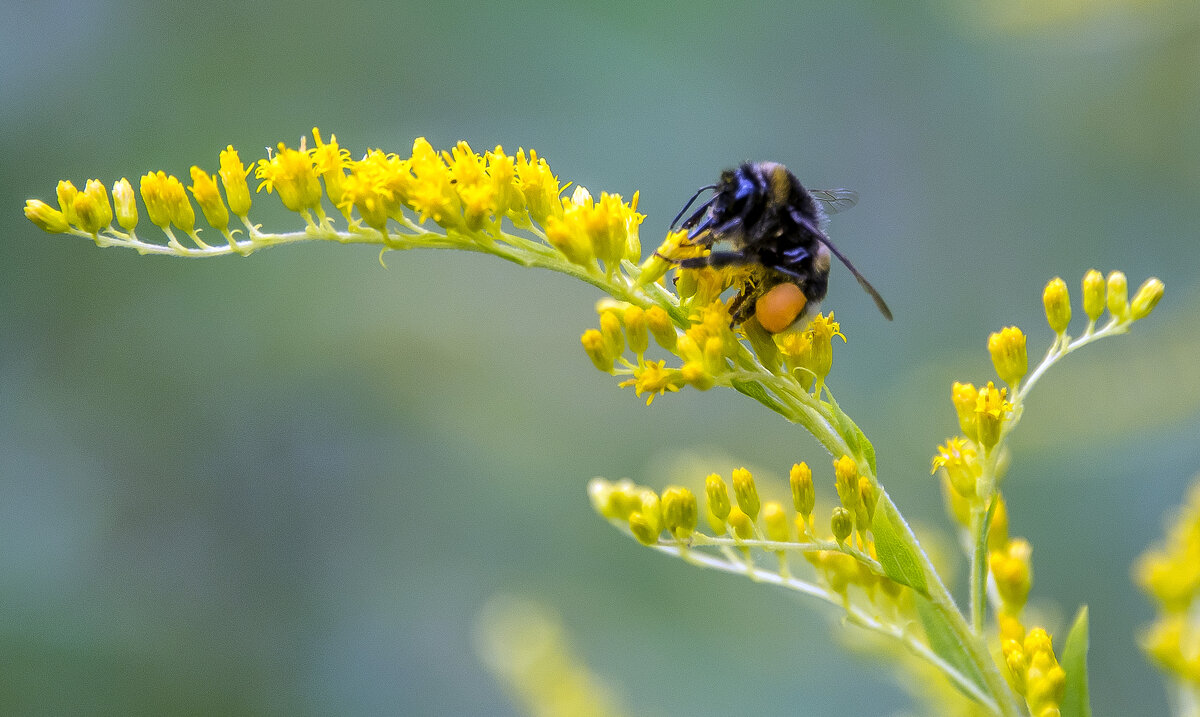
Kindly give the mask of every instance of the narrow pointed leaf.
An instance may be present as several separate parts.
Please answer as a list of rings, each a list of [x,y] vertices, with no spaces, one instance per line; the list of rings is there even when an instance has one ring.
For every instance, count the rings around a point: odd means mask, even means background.
[[[1089,639],[1088,618],[1088,610],[1085,604],[1080,609],[1064,646],[1060,663],[1066,673],[1066,682],[1064,696],[1060,711],[1062,717],[1091,717],[1087,670],[1087,656]]]
[[[888,577],[897,582],[912,588],[922,595],[928,595],[928,585],[921,561],[912,548],[916,541],[907,525],[885,493],[881,493],[875,513],[872,526],[878,559]]]

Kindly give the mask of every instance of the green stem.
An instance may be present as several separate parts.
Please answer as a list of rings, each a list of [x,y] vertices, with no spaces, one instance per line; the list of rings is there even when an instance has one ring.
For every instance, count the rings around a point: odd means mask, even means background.
[[[1018,714],[1005,712],[993,697],[982,692],[974,682],[934,652],[904,626],[887,623],[858,606],[849,603],[842,594],[833,592],[816,584],[763,569],[741,560],[724,560],[701,552],[691,551],[681,546],[661,544],[652,547],[662,552],[676,556],[692,564],[729,573],[744,575],[757,582],[782,586],[813,597],[845,610],[848,621],[861,627],[900,642],[911,652],[936,667],[954,683],[985,708],[997,714]]]

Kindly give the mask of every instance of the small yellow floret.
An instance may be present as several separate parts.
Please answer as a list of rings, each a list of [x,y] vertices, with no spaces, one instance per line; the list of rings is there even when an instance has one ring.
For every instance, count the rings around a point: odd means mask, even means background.
[[[715,473],[707,476],[705,483],[705,494],[709,511],[716,517],[722,520],[727,519],[731,508],[727,485],[721,476]]]
[[[831,520],[831,529],[835,539],[840,544],[844,543],[853,531],[853,520],[851,512],[841,506],[833,508]]]
[[[106,188],[99,180],[89,179],[86,183],[84,191],[77,194],[74,200],[74,212],[79,223],[80,229],[95,236],[99,231],[110,226],[112,218],[112,210],[108,200],[108,193]]]
[[[219,154],[220,168],[218,172],[224,187],[229,209],[236,216],[243,218],[247,217],[251,204],[251,199],[246,177],[249,171],[242,163],[237,152],[231,144]]]
[[[217,175],[209,175],[197,166],[192,166],[190,170],[192,181],[190,190],[210,226],[219,230],[227,229],[230,214],[221,198],[217,183]]]
[[[1119,320],[1123,320],[1127,317],[1129,309],[1128,298],[1128,288],[1127,279],[1124,273],[1119,271],[1112,271],[1107,278],[1106,293],[1108,311]]]
[[[1052,330],[1059,335],[1064,333],[1071,319],[1071,309],[1067,284],[1059,277],[1055,277],[1046,286],[1043,293],[1043,301],[1047,320]]]
[[[1018,614],[1025,604],[1032,584],[1031,545],[1023,539],[1015,539],[1010,541],[1004,550],[990,552],[988,560],[988,565],[999,593],[1003,601],[1005,610],[1010,614]]]
[[[856,462],[846,454],[833,462],[836,477],[835,484],[841,505],[853,515],[857,511],[861,501],[861,496],[859,490],[859,474]]]
[[[612,373],[614,362],[614,357],[608,353],[607,345],[601,332],[595,329],[587,329],[580,338],[585,351],[597,369],[607,373]]]
[[[39,228],[50,233],[66,233],[70,228],[64,213],[39,200],[32,199],[26,201],[24,212],[26,217]]]
[[[979,443],[987,450],[992,448],[998,442],[1003,422],[1008,419],[1013,406],[1006,400],[1007,389],[997,389],[991,381],[987,386],[979,390],[975,408],[975,414]]]
[[[1165,287],[1162,281],[1156,278],[1149,278],[1140,286],[1133,299],[1130,306],[1130,315],[1133,320],[1139,320],[1148,316],[1158,303],[1164,294]]]
[[[954,491],[964,498],[972,498],[976,497],[977,480],[981,474],[981,468],[976,460],[977,456],[974,446],[966,439],[958,436],[949,439],[937,448],[938,454],[933,457],[931,474],[944,467]]]
[[[331,135],[328,143],[324,142],[319,133],[319,129],[315,127],[312,129],[315,145],[312,151],[312,159],[315,170],[324,182],[326,194],[335,206],[342,205],[343,184],[345,177],[345,170],[351,163],[349,151],[339,146],[335,135]]]
[[[743,467],[734,470],[732,474],[733,491],[738,505],[752,520],[757,519],[761,506],[757,488],[752,475],[748,470]]]
[[[265,189],[268,193],[277,191],[284,206],[289,210],[295,212],[304,212],[318,207],[322,197],[321,188],[313,161],[311,150],[301,150],[289,148],[282,141],[271,157],[259,161],[255,170],[255,177],[262,180],[257,191]]]
[[[1103,276],[1099,271],[1092,269],[1087,272],[1082,280],[1083,302],[1084,311],[1091,322],[1095,322],[1102,315],[1105,308],[1106,290],[1106,283]]]
[[[956,410],[961,430],[970,439],[974,440],[977,436],[976,406],[978,397],[978,392],[974,384],[955,382],[952,386],[952,402]]]
[[[141,178],[140,189],[151,222],[165,230],[171,224],[185,231],[191,231],[194,227],[195,215],[183,185],[177,177],[165,174],[162,170],[154,173],[148,173]]]
[[[698,518],[698,510],[697,501],[693,493],[686,488],[672,486],[663,491],[661,503],[664,525],[667,530],[678,539],[686,539],[693,533],[696,527]]]
[[[1010,326],[990,335],[988,341],[988,347],[993,363],[1000,378],[1010,386],[1015,386],[1028,371],[1028,362],[1026,346],[1026,337],[1018,327]]]
[[[812,514],[815,504],[815,490],[811,470],[806,463],[802,462],[793,465],[789,473],[789,480],[795,511],[806,519]]]
[[[667,392],[678,392],[683,383],[678,370],[665,368],[665,361],[649,361],[634,369],[634,378],[620,383],[620,387],[635,386],[635,395],[639,396],[648,392],[647,405],[651,405],[654,397],[663,395]]]
[[[764,531],[768,540],[776,542],[786,542],[791,539],[790,530],[790,522],[782,505],[774,501],[769,501],[763,505],[763,513]]]
[[[119,225],[127,231],[131,232],[135,229],[138,222],[138,213],[134,191],[128,179],[124,177],[113,184],[112,192],[114,211]]]

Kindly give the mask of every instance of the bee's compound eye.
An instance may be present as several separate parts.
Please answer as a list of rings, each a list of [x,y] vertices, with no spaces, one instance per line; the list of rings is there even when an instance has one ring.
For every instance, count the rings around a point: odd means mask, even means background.
[[[757,299],[755,306],[755,315],[764,329],[773,334],[781,332],[788,328],[804,310],[808,300],[798,285],[791,283],[782,283],[773,287]]]

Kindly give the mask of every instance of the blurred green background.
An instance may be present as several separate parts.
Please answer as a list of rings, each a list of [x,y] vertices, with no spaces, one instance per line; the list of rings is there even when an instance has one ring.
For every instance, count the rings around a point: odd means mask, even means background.
[[[372,248],[308,245],[213,261],[150,258],[36,230],[20,213],[26,197],[52,200],[55,182],[216,168],[217,151],[232,142],[247,161],[318,126],[358,154],[370,145],[406,153],[413,139],[536,148],[562,179],[628,196],[640,188],[644,244],[653,245],[690,192],[741,159],[782,160],[810,187],[853,186],[863,199],[833,223],[832,236],[890,302],[897,320],[887,324],[840,266],[827,299],[849,337],[830,382],[876,446],[885,485],[909,518],[944,529],[940,499],[928,468],[933,447],[955,431],[949,382],[990,378],[985,336],[1004,325],[1023,326],[1038,357],[1051,340],[1039,304],[1043,283],[1060,274],[1074,290],[1089,267],[1163,278],[1168,297],[1134,334],[1090,348],[1051,373],[1031,399],[1006,486],[1014,532],[1035,544],[1035,601],[1057,626],[1082,602],[1091,605],[1093,698],[1098,715],[1165,713],[1162,685],[1133,644],[1151,609],[1129,582],[1129,566],[1200,468],[1200,13],[1195,2],[975,2],[567,3],[31,2],[0,6],[0,343],[0,714],[317,715],[516,714],[472,650],[471,622],[494,593],[532,594],[561,614],[578,654],[615,687],[632,713],[648,715],[895,714],[910,688],[836,645],[836,613],[786,593],[691,567],[641,548],[593,516],[583,489],[593,474],[663,486],[681,459],[724,473],[742,464],[781,476],[796,459],[826,466],[822,449],[792,427],[733,392],[679,393],[649,407],[590,366],[577,339],[595,320],[592,288],[480,257],[432,252],[389,255],[384,270]],[[254,217],[271,229],[292,226],[274,197],[260,198]]]

